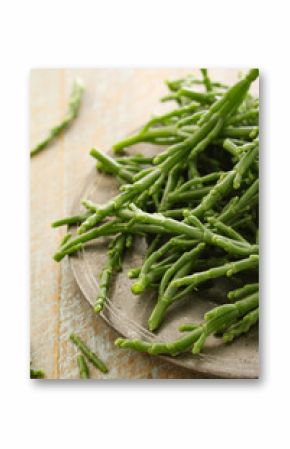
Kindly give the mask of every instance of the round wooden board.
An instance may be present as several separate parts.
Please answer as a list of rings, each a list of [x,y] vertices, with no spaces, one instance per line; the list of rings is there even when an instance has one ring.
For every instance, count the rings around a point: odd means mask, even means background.
[[[168,312],[162,326],[155,335],[147,330],[147,321],[155,302],[155,294],[147,291],[139,296],[132,295],[130,287],[133,281],[127,277],[127,273],[130,268],[140,266],[146,246],[144,239],[137,237],[133,247],[126,255],[122,272],[115,275],[107,304],[101,315],[106,322],[122,335],[128,338],[142,338],[148,340],[173,340],[180,336],[178,329],[180,324],[201,320],[205,312],[216,304],[216,299],[224,294],[224,285],[218,282],[215,286],[207,292],[206,297],[195,293],[174,305]],[[227,345],[223,344],[220,340],[213,337],[208,340],[202,354],[194,356],[190,353],[183,354],[177,357],[161,357],[172,363],[209,376],[224,378],[257,378],[259,374],[258,328],[253,328],[248,334]],[[106,260],[108,238],[101,238],[87,244],[82,251],[70,257],[71,267],[77,282],[86,299],[93,305],[98,294],[98,276]],[[117,193],[117,186],[112,176],[98,173],[95,168],[88,177],[83,190],[76,199],[73,207],[72,214],[78,213],[80,209],[80,200],[85,197],[99,204],[106,202]],[[137,152],[148,154],[154,149],[139,144],[138,151],[130,148],[130,153]]]

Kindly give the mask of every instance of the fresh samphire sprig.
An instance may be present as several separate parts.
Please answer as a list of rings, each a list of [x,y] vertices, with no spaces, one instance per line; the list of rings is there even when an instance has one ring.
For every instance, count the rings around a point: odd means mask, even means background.
[[[45,372],[41,369],[35,369],[30,366],[30,379],[44,379],[45,377]]]
[[[126,235],[119,235],[110,243],[110,247],[108,253],[108,259],[102,271],[100,276],[99,289],[99,293],[94,306],[94,311],[97,313],[101,312],[107,299],[110,285],[111,278],[114,271],[120,271],[122,267],[122,260],[124,255],[124,251],[126,246]]]
[[[85,379],[86,379],[90,378],[89,369],[85,359],[83,355],[81,353],[77,358],[77,363],[79,368],[80,378]]]
[[[104,362],[93,352],[90,349],[84,342],[80,337],[75,334],[71,334],[70,336],[70,340],[76,345],[87,359],[90,362],[99,370],[103,373],[107,373],[108,369]]]
[[[143,340],[136,339],[128,340],[130,339],[118,338],[115,342],[116,346],[125,349],[134,349],[140,352],[146,352],[153,355],[166,354],[175,356],[192,348],[192,351],[195,355],[201,351],[208,337],[213,334],[219,333],[222,331],[226,333],[227,329],[250,312],[258,307],[259,300],[258,293],[255,293],[233,304],[227,304],[215,307],[209,312],[205,314],[203,322],[192,329],[188,334],[174,341],[168,342],[155,342],[151,343]]]
[[[57,125],[52,128],[48,133],[44,140],[40,142],[34,147],[30,150],[30,157],[34,156],[43,150],[58,136],[70,125],[73,120],[77,117],[81,102],[82,95],[84,90],[83,83],[78,79],[76,79],[73,84],[72,90],[70,96],[68,107],[68,109],[62,121]]]

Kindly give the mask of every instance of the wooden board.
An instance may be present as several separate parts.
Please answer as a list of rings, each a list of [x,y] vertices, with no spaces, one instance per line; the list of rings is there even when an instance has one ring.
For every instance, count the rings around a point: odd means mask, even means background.
[[[82,295],[73,277],[67,259],[58,264],[51,259],[64,233],[65,229],[51,230],[50,222],[69,213],[74,198],[81,189],[93,163],[88,154],[90,148],[96,146],[101,149],[108,149],[112,143],[137,128],[154,112],[162,112],[169,105],[159,105],[158,98],[167,92],[162,81],[168,78],[177,78],[192,71],[187,69],[46,69],[31,71],[30,94],[30,140],[32,145],[39,141],[50,127],[57,123],[64,113],[73,80],[76,76],[82,79],[86,88],[79,117],[67,132],[61,138],[31,161],[31,193],[30,197],[31,291],[30,325],[31,329],[31,360],[34,367],[45,369],[47,379],[78,379],[78,369],[76,363],[76,350],[69,340],[70,333],[75,332],[81,335],[107,363],[111,372],[105,376],[92,368],[91,374],[94,379],[173,378],[201,378],[200,374],[173,366],[159,359],[129,351],[122,351],[114,347],[113,343],[117,335],[100,317],[96,317]],[[237,71],[216,70],[215,76],[231,83],[236,79]]]

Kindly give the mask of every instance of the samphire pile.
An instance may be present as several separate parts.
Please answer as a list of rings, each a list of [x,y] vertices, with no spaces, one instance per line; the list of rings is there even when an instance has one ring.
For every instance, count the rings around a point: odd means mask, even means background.
[[[115,159],[95,149],[91,150],[91,155],[97,159],[97,168],[115,176],[120,185],[119,194],[102,206],[85,199],[81,202],[87,211],[79,215],[54,222],[53,226],[78,224],[77,236],[66,235],[54,257],[57,262],[65,256],[80,250],[86,242],[105,236],[114,236],[108,245],[108,260],[100,275],[100,291],[94,308],[97,314],[105,305],[113,273],[121,270],[125,252],[131,245],[136,235],[146,236],[148,247],[141,267],[133,267],[128,274],[130,278],[135,278],[132,287],[133,293],[139,294],[148,288],[157,290],[156,303],[148,321],[149,331],[155,331],[161,324],[166,325],[166,313],[172,304],[184,297],[193,300],[190,294],[195,290],[205,288],[210,280],[223,277],[234,277],[236,288],[225,295],[224,303],[207,312],[202,323],[186,324],[179,329],[187,332],[174,342],[151,342],[118,338],[115,344],[121,348],[132,348],[143,353],[176,355],[189,349],[195,354],[200,352],[209,335],[219,335],[226,343],[246,332],[259,320],[258,277],[259,258],[258,254],[259,148],[259,108],[258,99],[249,94],[250,85],[258,76],[258,69],[253,69],[232,87],[210,80],[206,69],[201,69],[202,80],[191,76],[182,79],[166,82],[170,92],[162,101],[174,100],[177,106],[168,113],[151,118],[138,133],[116,144],[112,149],[118,154]],[[123,150],[140,142],[147,142],[165,147],[154,158],[141,155],[129,155]]]

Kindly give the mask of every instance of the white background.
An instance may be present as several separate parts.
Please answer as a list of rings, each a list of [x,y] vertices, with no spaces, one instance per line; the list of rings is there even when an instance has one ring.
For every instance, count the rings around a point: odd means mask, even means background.
[[[0,15],[1,69],[0,99],[1,129],[0,151],[1,171],[1,309],[0,316],[1,348],[1,447],[60,448],[101,447],[136,448],[155,447],[249,448],[267,445],[282,448],[289,447],[289,401],[290,357],[288,345],[290,312],[289,227],[289,184],[290,178],[289,153],[290,105],[289,92],[289,14],[286,10],[287,2],[229,1],[107,1],[13,1],[2,3]],[[184,66],[228,67],[255,66],[261,69],[262,135],[263,144],[261,153],[262,183],[261,203],[263,263],[261,269],[261,280],[263,308],[261,329],[262,345],[262,377],[260,381],[166,381],[91,383],[85,384],[69,381],[31,382],[27,379],[29,359],[28,310],[29,281],[28,220],[29,196],[28,185],[28,76],[30,67],[87,66]]]

